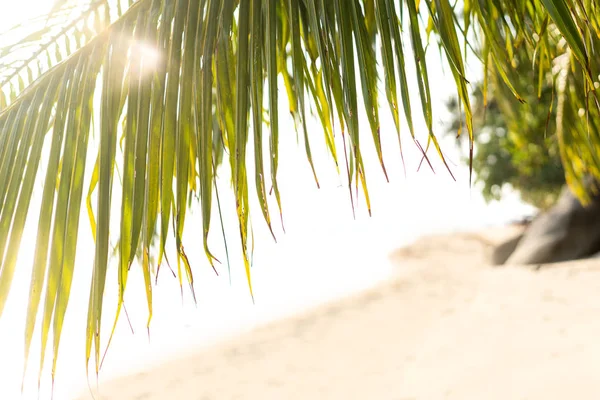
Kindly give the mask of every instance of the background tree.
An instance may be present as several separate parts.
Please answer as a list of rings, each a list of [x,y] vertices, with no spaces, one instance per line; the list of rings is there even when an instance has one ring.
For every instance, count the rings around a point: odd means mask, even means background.
[[[506,185],[518,191],[523,201],[545,210],[555,203],[565,183],[565,175],[562,167],[556,133],[556,97],[549,72],[540,82],[538,72],[533,66],[528,54],[521,48],[514,50],[519,57],[515,78],[512,82],[526,102],[522,105],[513,95],[504,93],[501,82],[493,78],[488,89],[487,105],[484,105],[484,82],[475,82],[472,94],[473,104],[474,146],[473,169],[475,173],[475,182],[480,185],[485,200],[500,200]],[[448,126],[448,133],[454,135],[464,122],[460,117],[457,101],[453,98],[447,102],[448,109],[455,117]],[[460,135],[457,139],[458,146],[463,144],[465,137]],[[465,157],[464,162],[469,163],[469,158]]]
[[[582,70],[565,57],[548,58],[548,54],[553,54],[566,43],[552,24],[542,27],[551,31],[543,42],[536,36],[536,45],[533,52],[521,44],[515,46],[510,52],[511,60],[510,78],[514,91],[522,95],[518,99],[499,77],[498,70],[490,65],[486,81],[476,83],[473,93],[473,123],[477,132],[475,142],[476,151],[473,164],[478,180],[483,186],[483,194],[488,199],[500,199],[502,186],[508,184],[519,191],[523,200],[543,209],[547,208],[555,202],[565,182],[565,168],[573,190],[585,201],[588,188],[580,183],[587,174],[598,177],[594,159],[598,157],[596,149],[589,153],[584,150],[598,135],[598,113],[589,105],[597,102],[596,95],[579,96],[589,90]],[[465,123],[459,118],[452,120],[449,130],[460,129],[460,125]],[[451,98],[447,105],[452,112],[460,111],[457,102]],[[599,75],[592,84],[594,88],[598,87]],[[598,42],[592,38],[590,43]]]
[[[506,84],[496,86],[521,99],[514,85],[517,60],[512,49],[524,48],[544,76],[553,66],[556,96],[556,136],[568,183],[585,199],[584,175],[600,176],[597,83],[600,66],[597,55],[600,15],[598,1],[553,0],[511,1],[479,0],[465,3],[462,23],[457,22],[453,3],[447,0],[404,1],[384,0],[58,0],[49,18],[38,19],[38,28],[28,28],[2,54],[0,124],[0,313],[11,286],[25,221],[31,213],[30,202],[40,213],[25,336],[27,353],[41,304],[42,351],[52,331],[55,364],[70,293],[88,156],[96,161],[86,206],[96,241],[87,328],[86,361],[94,351],[96,373],[99,366],[102,305],[109,261],[109,237],[118,233],[119,311],[122,303],[130,267],[140,246],[150,316],[152,311],[150,251],[156,251],[158,266],[163,262],[166,237],[175,237],[178,266],[193,290],[193,275],[181,240],[190,194],[199,199],[203,217],[203,244],[209,262],[216,260],[208,246],[217,164],[215,137],[225,148],[223,168],[230,169],[243,257],[251,292],[248,246],[249,195],[254,192],[266,223],[270,226],[272,212],[266,199],[271,186],[281,214],[277,176],[278,157],[279,79],[283,82],[293,117],[302,136],[308,163],[312,169],[311,139],[306,128],[306,107],[313,106],[321,123],[325,145],[351,186],[361,186],[369,203],[361,147],[366,137],[359,135],[359,113],[364,108],[383,174],[385,170],[379,133],[378,77],[382,74],[387,101],[398,132],[402,115],[414,140],[413,111],[425,119],[429,141],[441,153],[432,128],[431,95],[424,48],[425,33],[438,43],[454,78],[469,137],[473,139],[472,114],[461,37],[475,31],[481,43],[481,57],[489,76]],[[417,80],[420,103],[411,104],[406,81]],[[37,182],[43,186],[41,200],[32,202],[32,189]],[[157,249],[150,246],[156,228],[160,234]],[[408,77],[406,63],[413,63],[417,74]],[[335,146],[334,132],[342,136],[344,146]],[[268,132],[262,128],[265,113],[268,117]],[[122,174],[122,183],[114,179],[115,170]]]

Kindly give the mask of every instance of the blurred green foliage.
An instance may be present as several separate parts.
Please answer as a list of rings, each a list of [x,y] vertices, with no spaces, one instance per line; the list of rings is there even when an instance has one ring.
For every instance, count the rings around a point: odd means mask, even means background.
[[[475,134],[473,168],[475,175],[475,183],[481,187],[484,198],[489,201],[501,199],[502,189],[508,185],[518,191],[523,201],[543,209],[547,208],[555,202],[565,182],[565,174],[561,162],[559,147],[556,132],[556,109],[557,97],[552,87],[552,71],[543,76],[540,84],[537,68],[532,68],[532,63],[524,51],[516,51],[515,56],[516,60],[514,86],[526,102],[518,101],[500,80],[491,73],[486,106],[484,99],[484,81],[473,83],[473,122]],[[452,114],[457,116],[449,125],[448,132],[456,134],[459,129],[464,130],[464,119],[460,120],[457,100],[453,98],[447,102],[447,108]],[[465,134],[457,138],[459,145],[467,139]],[[464,162],[468,163],[468,155],[464,155]]]

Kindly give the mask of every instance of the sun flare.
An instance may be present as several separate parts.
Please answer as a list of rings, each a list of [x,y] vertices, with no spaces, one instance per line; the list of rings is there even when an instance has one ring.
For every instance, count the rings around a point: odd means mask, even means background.
[[[155,47],[142,41],[133,41],[130,50],[130,61],[131,65],[136,67],[142,76],[155,71],[157,69],[160,62],[163,58],[163,54]]]

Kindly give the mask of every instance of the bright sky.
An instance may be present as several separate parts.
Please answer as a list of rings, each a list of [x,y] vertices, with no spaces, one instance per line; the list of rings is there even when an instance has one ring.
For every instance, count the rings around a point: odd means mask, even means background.
[[[315,162],[322,189],[317,191],[305,157],[302,142],[298,146],[292,124],[285,113],[281,113],[281,160],[280,175],[286,235],[274,218],[278,243],[274,244],[258,211],[254,216],[254,231],[256,242],[253,275],[256,305],[251,305],[238,246],[235,213],[227,182],[221,181],[222,203],[229,240],[232,274],[232,286],[228,281],[226,264],[219,268],[220,277],[216,277],[206,262],[201,246],[199,229],[192,225],[200,223],[199,210],[193,210],[189,217],[184,244],[194,268],[198,306],[194,307],[186,285],[182,304],[177,281],[164,268],[155,291],[154,314],[149,345],[145,330],[147,315],[141,273],[132,268],[128,289],[127,307],[135,332],[131,335],[126,319],[122,316],[101,377],[106,378],[205,344],[210,340],[370,284],[386,277],[392,271],[387,259],[389,252],[425,233],[469,228],[500,223],[529,211],[512,195],[504,202],[485,205],[477,190],[469,191],[467,168],[461,163],[452,138],[444,139],[444,148],[458,182],[452,181],[432,150],[431,155],[436,171],[435,176],[426,167],[416,173],[420,155],[409,141],[406,126],[403,133],[407,174],[404,178],[391,116],[384,104],[381,114],[382,135],[386,165],[391,183],[386,183],[376,160],[367,122],[361,119],[368,181],[374,217],[368,218],[362,197],[355,221],[352,216],[347,188],[343,187],[326,152],[320,128],[314,121],[309,121]],[[87,217],[82,215],[80,229],[82,235],[78,248],[77,268],[62,343],[55,398],[65,400],[85,385],[84,356],[84,336],[93,248]],[[33,215],[26,229],[20,266],[15,281],[16,287],[0,324],[0,398],[17,398],[21,379],[23,346],[22,332],[32,254],[35,245],[36,219]],[[436,102],[435,119],[441,138],[441,118],[447,118],[442,102],[455,93],[452,78],[443,74],[436,50],[429,55],[431,85]],[[0,16],[0,31],[32,13],[39,14],[51,3],[47,0],[0,1],[3,11]],[[39,345],[35,336],[24,399],[37,398],[36,379]],[[220,259],[224,261],[218,222],[216,218],[213,223],[213,245]],[[116,299],[116,275],[114,269],[108,273],[111,284],[106,293],[109,299]],[[114,303],[105,310],[104,327],[110,328]],[[41,398],[46,398],[49,386],[49,370],[45,370]],[[417,130],[424,131],[424,125],[418,118]],[[479,65],[473,65],[471,73],[479,74]],[[272,200],[272,213],[277,214]],[[383,93],[379,102],[386,102]],[[414,109],[419,104],[415,96]]]
[[[44,14],[47,11],[51,9],[53,2],[52,0],[21,0],[17,2],[6,0],[1,0],[0,4],[2,4],[3,10],[2,14],[0,14],[0,26],[2,26],[2,31],[4,31],[8,28],[26,19]]]

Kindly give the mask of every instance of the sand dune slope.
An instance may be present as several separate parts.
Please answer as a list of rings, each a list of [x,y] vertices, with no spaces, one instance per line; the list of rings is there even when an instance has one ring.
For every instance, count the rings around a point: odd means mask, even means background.
[[[443,235],[424,238],[392,255],[398,271],[390,281],[353,296],[265,326],[227,342],[133,376],[123,378],[101,386],[100,399],[275,399],[478,399],[600,399],[600,263],[598,259],[559,264],[537,270],[516,266],[493,268],[485,265],[485,257],[491,243],[496,243],[518,227],[472,234]]]

